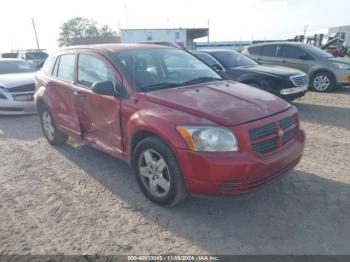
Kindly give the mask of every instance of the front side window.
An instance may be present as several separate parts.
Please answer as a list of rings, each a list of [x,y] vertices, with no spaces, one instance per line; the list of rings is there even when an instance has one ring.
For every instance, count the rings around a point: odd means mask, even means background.
[[[260,55],[265,56],[272,57],[276,57],[277,51],[277,45],[265,45],[267,46],[263,46],[261,50]]]
[[[285,58],[296,59],[300,59],[300,57],[305,55],[305,52],[304,52],[298,48],[292,46],[284,45],[281,49],[281,57]]]
[[[109,81],[113,83],[116,88],[116,78],[113,72],[103,61],[96,57],[89,55],[84,54],[80,54],[78,60],[78,84],[85,87],[90,88],[96,82],[105,81]]]
[[[75,58],[75,54],[68,54],[66,55],[61,55],[58,65],[56,75],[58,78],[66,81],[73,82],[74,80],[74,72]]]
[[[129,80],[133,85],[136,91],[141,91],[145,92],[160,89],[164,89],[168,88],[218,80],[222,80],[222,78],[204,63],[192,55],[182,50],[170,49],[148,49],[146,50],[140,50],[130,51],[123,53],[115,53],[114,59],[124,73],[128,76]]]

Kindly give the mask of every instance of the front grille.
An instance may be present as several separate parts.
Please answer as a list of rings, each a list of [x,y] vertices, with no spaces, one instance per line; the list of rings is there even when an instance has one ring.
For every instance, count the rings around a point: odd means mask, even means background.
[[[295,115],[288,117],[281,120],[280,121],[280,127],[284,129],[285,129],[293,125],[297,122],[296,117]]]
[[[252,146],[253,150],[259,153],[266,153],[272,151],[278,147],[278,143],[277,138],[274,138],[267,140],[257,143],[253,144]]]
[[[10,93],[14,93],[27,92],[35,92],[35,84],[33,83],[34,84],[30,84],[18,86],[11,88],[7,89]]]
[[[291,129],[287,131],[286,131],[282,137],[282,144],[285,144],[293,138],[296,132],[296,127],[295,127]]]
[[[305,74],[297,74],[299,75],[291,76],[290,79],[292,81],[293,85],[297,87],[300,86],[304,86],[309,84],[309,77]]]
[[[249,137],[251,142],[251,146],[252,150],[258,153],[263,154],[271,152],[282,146],[291,140],[292,140],[297,130],[297,119],[296,115],[292,115],[284,118],[276,122],[270,123],[261,127],[249,130]]]
[[[249,133],[250,138],[251,140],[255,140],[262,137],[274,134],[276,130],[275,124],[274,123],[270,123],[272,124],[269,124],[260,128],[250,130]]]

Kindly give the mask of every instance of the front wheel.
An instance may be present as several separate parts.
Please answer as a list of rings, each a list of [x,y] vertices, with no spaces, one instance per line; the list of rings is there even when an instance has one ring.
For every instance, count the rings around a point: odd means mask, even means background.
[[[141,141],[136,147],[133,159],[133,165],[135,174],[139,185],[144,194],[152,201],[159,205],[168,205],[173,206],[185,199],[187,195],[187,191],[185,185],[181,170],[174,155],[169,147],[161,140],[155,137],[150,137]]]
[[[46,108],[43,108],[40,112],[41,125],[44,135],[50,144],[55,145],[60,145],[65,143],[68,138],[68,136],[58,130],[50,113]]]
[[[310,82],[311,86],[312,89],[318,92],[329,92],[333,90],[335,86],[335,80],[333,76],[330,73],[326,72],[318,72],[313,75]]]

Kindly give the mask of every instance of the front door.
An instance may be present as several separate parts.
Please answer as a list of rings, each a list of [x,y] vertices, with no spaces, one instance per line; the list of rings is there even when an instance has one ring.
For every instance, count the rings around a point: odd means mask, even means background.
[[[297,47],[286,45],[282,45],[278,53],[279,59],[279,65],[293,68],[298,69],[307,73],[309,69],[312,65],[312,62],[313,58],[302,50]]]
[[[79,53],[77,61],[77,77],[76,90],[74,94],[75,107],[78,113],[79,119],[82,129],[82,138],[96,147],[116,156],[121,157],[123,151],[120,121],[120,110],[121,104],[119,99],[113,96],[102,95],[94,93],[91,89],[93,83],[101,81],[112,81],[115,87],[121,83],[120,77],[116,73],[111,64],[101,55],[87,51],[84,53]]]

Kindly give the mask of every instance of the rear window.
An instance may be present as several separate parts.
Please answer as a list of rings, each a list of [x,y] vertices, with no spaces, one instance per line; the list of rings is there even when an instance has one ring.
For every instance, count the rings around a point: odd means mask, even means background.
[[[35,68],[29,63],[25,61],[17,60],[2,60],[4,61],[0,61],[0,74],[11,74],[20,73],[35,72]]]
[[[277,51],[277,45],[265,45],[267,46],[263,46],[261,50],[260,55],[265,56],[272,57],[276,57]]]
[[[250,54],[259,54],[260,50],[261,50],[261,46],[252,46],[254,47],[249,47],[248,50]]]
[[[52,70],[57,58],[56,56],[52,57],[51,57],[47,59],[42,69],[44,73],[48,75],[52,75]]]
[[[208,65],[211,66],[216,65],[217,63],[211,56],[204,53],[195,53],[196,58],[197,57]]]

